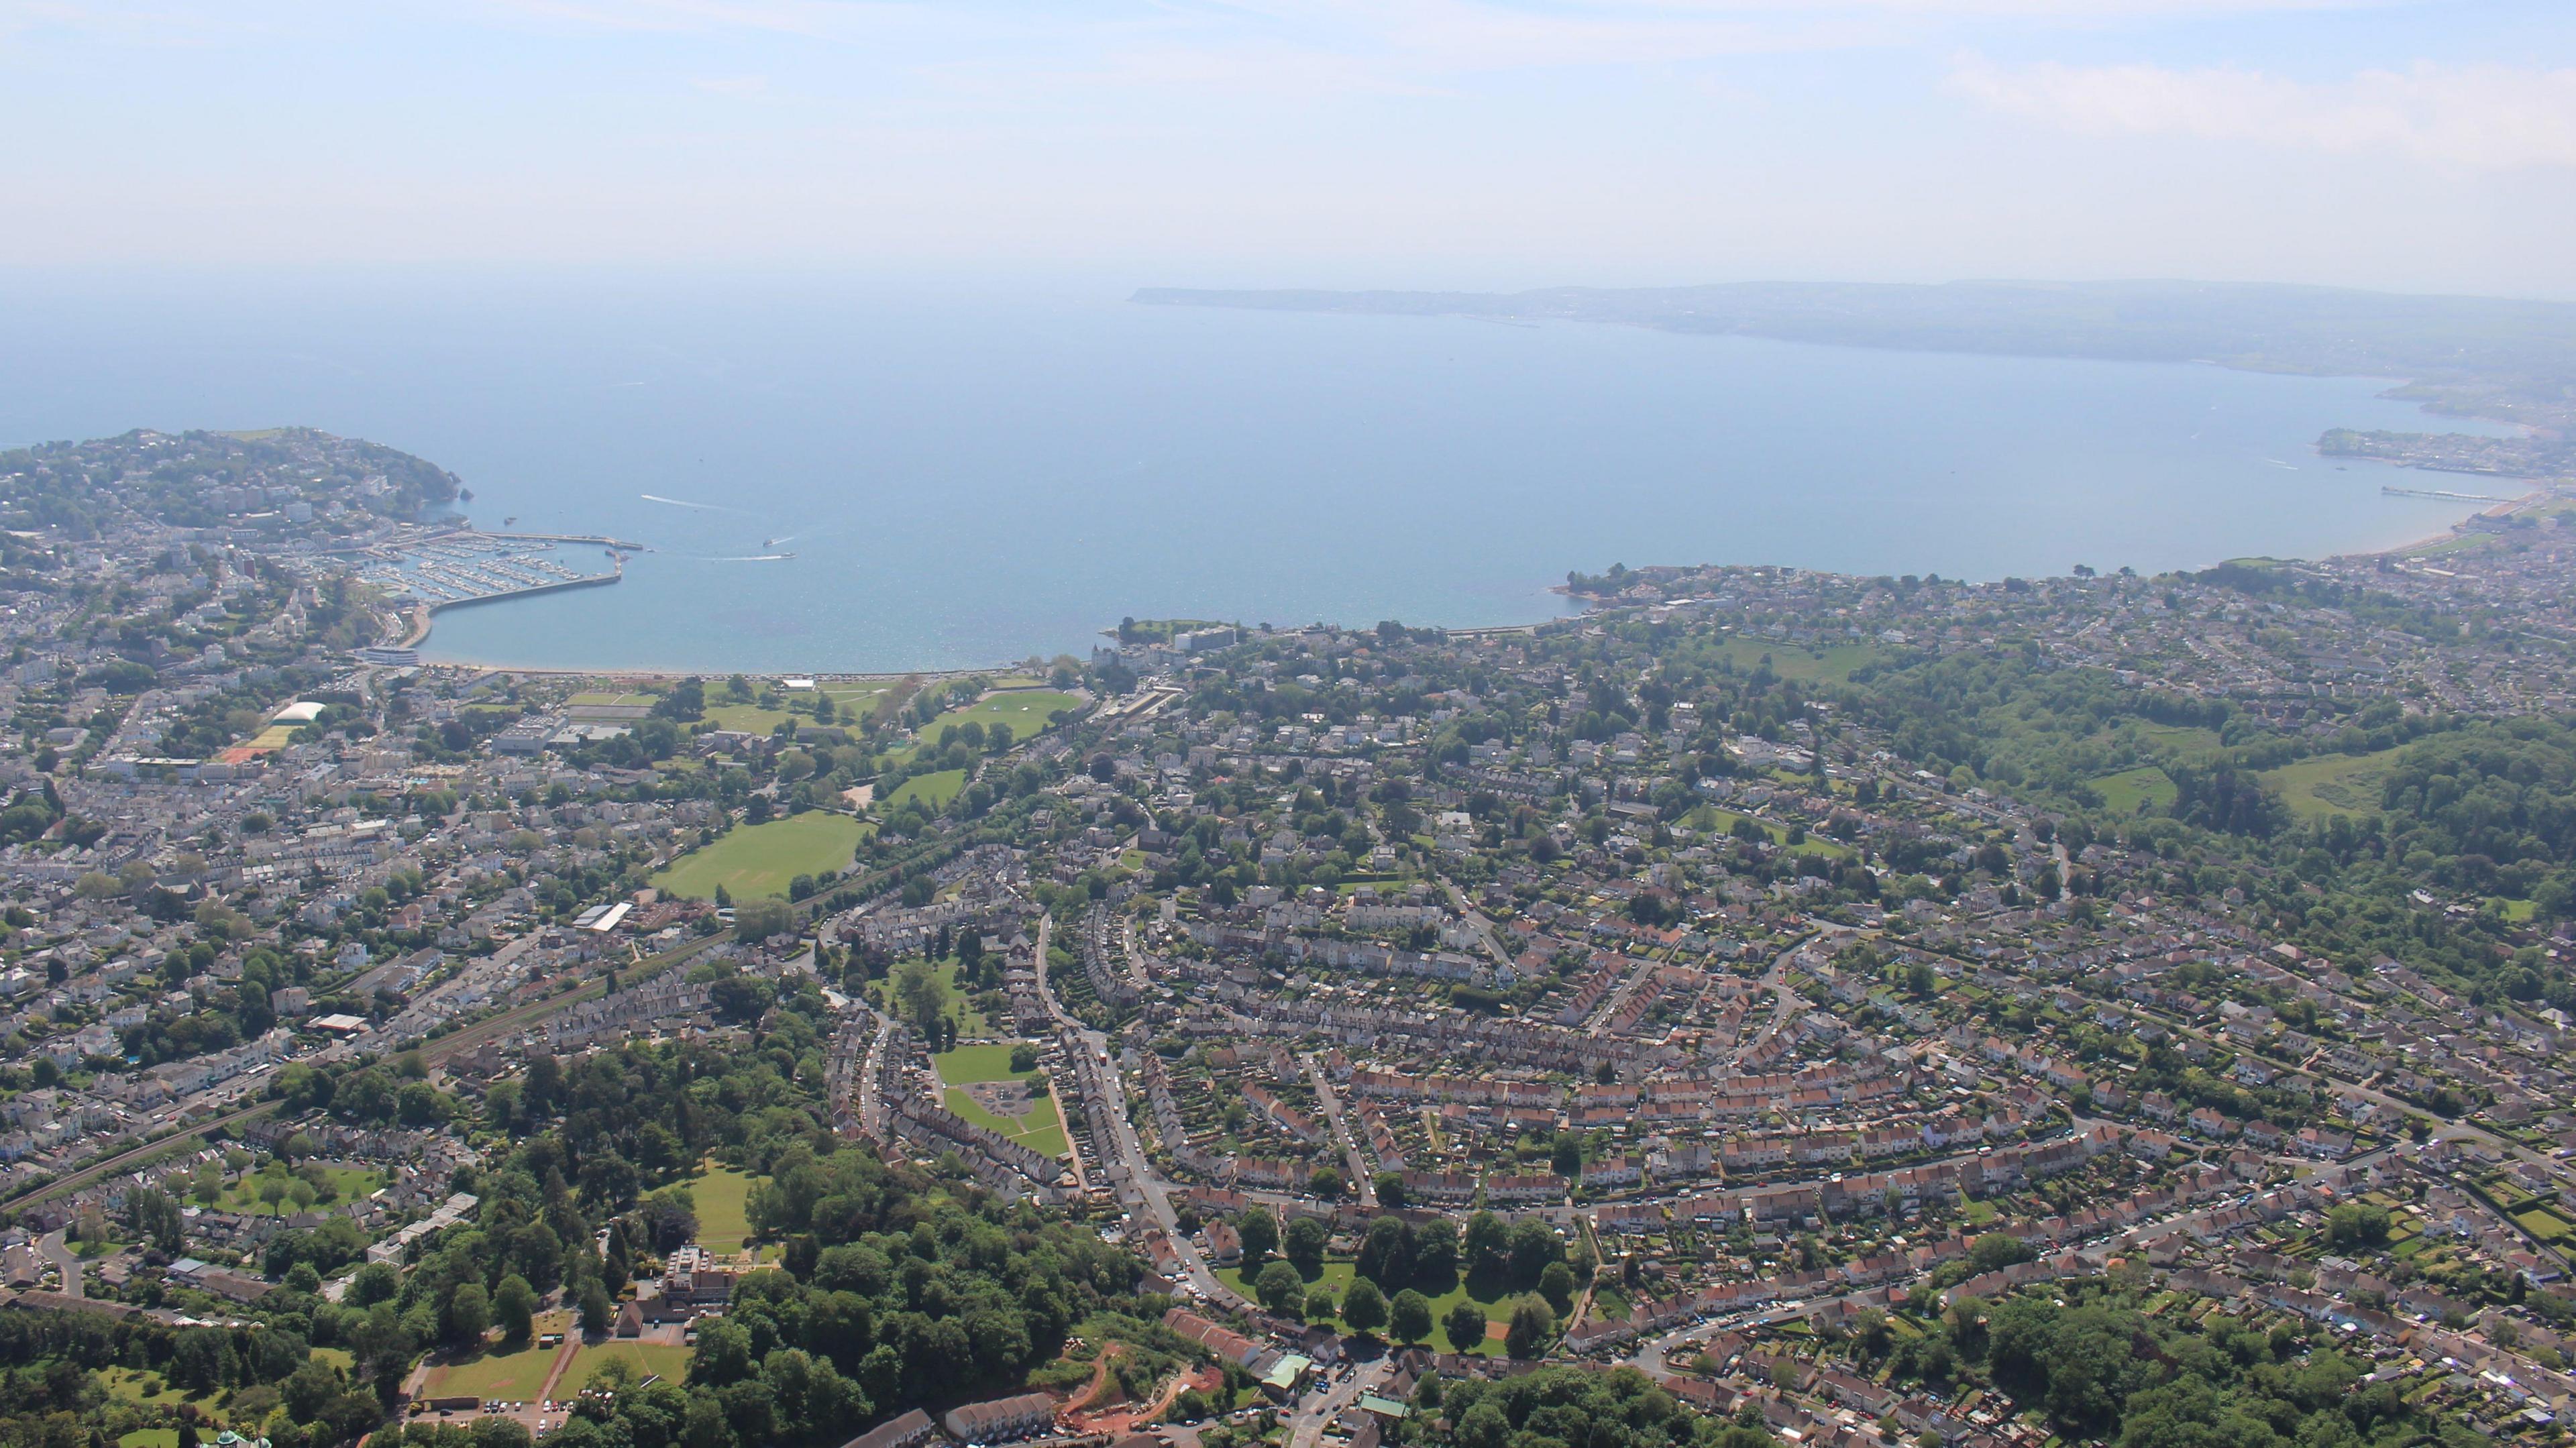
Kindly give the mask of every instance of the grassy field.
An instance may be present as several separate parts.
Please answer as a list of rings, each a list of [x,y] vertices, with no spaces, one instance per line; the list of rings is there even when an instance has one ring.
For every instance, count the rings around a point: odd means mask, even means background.
[[[2163,754],[2188,759],[2215,753],[2224,747],[2221,737],[2216,731],[2196,726],[2162,725],[2146,725],[2139,730],[2141,741],[2149,748]]]
[[[2116,814],[2131,815],[2139,813],[2142,808],[2161,809],[2171,805],[2178,791],[2169,776],[2159,766],[2147,765],[2112,774],[2097,776],[2088,782],[2101,794],[2107,808]]]
[[[251,1215],[291,1215],[300,1210],[291,1199],[282,1199],[274,1208],[260,1199],[259,1192],[264,1177],[254,1172],[229,1186],[216,1204],[219,1210]],[[381,1177],[371,1170],[359,1168],[323,1168],[326,1178],[333,1184],[336,1194],[327,1205],[341,1205],[368,1197],[382,1185]]]
[[[685,1376],[692,1350],[684,1346],[639,1343],[632,1341],[609,1341],[580,1346],[557,1388],[558,1399],[569,1399],[577,1395],[602,1364],[612,1359],[624,1360],[634,1368],[637,1382],[653,1374],[677,1383]]]
[[[1060,1110],[1052,1095],[1037,1104],[1028,1115],[1015,1122],[988,1112],[961,1088],[970,1083],[1009,1080],[1028,1080],[1038,1072],[1010,1070],[1010,1044],[964,1045],[933,1058],[942,1079],[951,1088],[945,1093],[947,1107],[965,1119],[1006,1136],[1048,1156],[1061,1157],[1069,1150]]]
[[[1046,730],[1053,712],[1078,707],[1080,701],[1073,695],[1046,688],[997,689],[969,706],[943,712],[917,732],[918,747],[934,747],[944,729],[973,722],[989,729],[996,724],[1008,724],[1016,741],[1025,741]]]
[[[2515,1214],[2514,1220],[2543,1241],[2553,1243],[2571,1234],[2571,1228],[2565,1220],[2545,1209],[2534,1209]]]
[[[2400,751],[2399,747],[2362,755],[2329,755],[2303,760],[2261,773],[2260,780],[2278,790],[2285,804],[2302,820],[2313,821],[2337,814],[2368,814],[2379,810],[2380,786]]]
[[[811,695],[802,691],[781,697],[804,706],[794,711],[761,707],[755,702],[731,702],[720,681],[710,686],[704,718],[724,730],[769,735],[783,720],[797,719],[800,729],[814,724]],[[890,682],[830,683],[821,689],[835,704],[834,727],[856,730],[856,719],[875,708],[879,700],[895,686]]]
[[[944,808],[966,785],[966,772],[961,769],[932,772],[906,780],[883,801],[883,809],[890,810],[899,808],[908,801],[918,799],[929,809]]]
[[[943,1080],[952,1085],[991,1081],[1028,1079],[1035,1071],[1013,1071],[1009,1059],[1015,1046],[1005,1043],[963,1045],[935,1057],[934,1062]]]
[[[755,1178],[731,1168],[711,1167],[688,1182],[699,1226],[698,1242],[711,1252],[728,1253],[738,1251],[750,1234],[747,1212],[747,1194]]]
[[[173,1406],[192,1401],[190,1395],[176,1388],[167,1386],[159,1374],[146,1370],[119,1367],[107,1369],[99,1375],[100,1381],[112,1397],[148,1406]],[[158,1386],[158,1391],[145,1391],[150,1386]]]
[[[1459,1303],[1472,1301],[1484,1311],[1487,1319],[1487,1341],[1473,1351],[1488,1355],[1499,1353],[1512,1308],[1523,1294],[1503,1290],[1498,1284],[1479,1282],[1472,1286],[1463,1280],[1444,1293],[1429,1298],[1434,1328],[1433,1343],[1440,1351],[1450,1350],[1443,1323],[1447,1313]],[[1320,1281],[1331,1293],[1338,1307],[1356,1274],[1351,1261],[1327,1259],[1318,1278],[1307,1278],[1309,1291]],[[1219,1268],[1215,1275],[1249,1299],[1258,1300],[1253,1287],[1240,1268]],[[1336,1315],[1336,1325],[1344,1332],[1352,1330]]]
[[[1751,674],[1765,656],[1769,656],[1774,674],[1783,679],[1811,682],[1820,680],[1847,681],[1853,671],[1888,657],[1876,646],[1864,644],[1840,644],[1819,652],[1791,644],[1769,642],[1753,638],[1733,637],[1711,652],[1732,662],[1739,672]]]
[[[1693,828],[1720,833],[1729,832],[1738,821],[1749,820],[1775,844],[1785,843],[1786,832],[1784,828],[1752,816],[1702,803],[1683,818]],[[1851,848],[1820,835],[1810,834],[1801,844],[1790,848],[1797,853],[1844,859],[1852,854]]]
[[[686,855],[654,877],[654,885],[673,894],[700,899],[711,898],[719,883],[736,899],[786,895],[792,877],[843,869],[850,865],[856,845],[874,827],[845,815],[813,811],[760,825],[736,827],[712,845]]]
[[[427,1396],[471,1395],[479,1399],[522,1402],[536,1400],[543,1387],[557,1350],[534,1346],[533,1335],[529,1346],[510,1352],[489,1351],[474,1359],[432,1369],[424,1385]],[[540,1330],[559,1330],[553,1325]]]

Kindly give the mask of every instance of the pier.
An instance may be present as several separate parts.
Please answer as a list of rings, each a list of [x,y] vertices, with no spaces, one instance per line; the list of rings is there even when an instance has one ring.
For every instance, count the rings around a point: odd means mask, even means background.
[[[2416,489],[2384,484],[2381,490],[2384,496],[2412,497],[2452,501],[2473,501],[2485,503],[2498,503],[2515,501],[2514,499],[2444,490]]]
[[[578,576],[502,590],[431,602],[424,606],[427,615],[450,609],[504,601],[559,591],[613,584],[622,580],[622,559],[616,571],[606,574]]]

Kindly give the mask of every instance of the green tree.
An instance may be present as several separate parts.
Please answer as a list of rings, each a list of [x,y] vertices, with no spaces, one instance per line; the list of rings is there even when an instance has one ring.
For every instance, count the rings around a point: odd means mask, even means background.
[[[1515,1305],[1507,1326],[1506,1349],[1513,1358],[1529,1358],[1537,1356],[1555,1336],[1557,1319],[1546,1303],[1535,1298],[1524,1298]]]
[[[1365,1335],[1388,1323],[1389,1303],[1377,1284],[1364,1277],[1355,1279],[1345,1294],[1342,1306],[1342,1318],[1355,1330]]]
[[[1300,1215],[1289,1222],[1283,1235],[1283,1256],[1306,1278],[1320,1275],[1330,1232],[1322,1219]]]
[[[523,1345],[530,1338],[537,1298],[527,1278],[512,1272],[504,1278],[492,1297],[492,1314],[505,1342]]]
[[[585,1282],[579,1300],[580,1325],[585,1333],[603,1337],[613,1329],[615,1309],[603,1284],[594,1278]]]
[[[1443,1334],[1457,1352],[1465,1353],[1476,1348],[1487,1340],[1488,1324],[1482,1308],[1472,1301],[1461,1301],[1450,1309],[1443,1321]]]
[[[468,1282],[456,1288],[448,1297],[443,1313],[445,1334],[450,1342],[460,1346],[470,1346],[481,1341],[490,1324],[490,1300],[486,1290],[479,1282]]]
[[[1558,1175],[1570,1179],[1578,1177],[1581,1173],[1583,1161],[1582,1138],[1574,1132],[1558,1132],[1551,1154],[1551,1166]]]
[[[1433,1316],[1428,1299],[1419,1291],[1408,1287],[1396,1293],[1389,1306],[1388,1326],[1391,1336],[1398,1342],[1410,1344],[1426,1341],[1433,1331]]]
[[[1574,1272],[1566,1262],[1559,1261],[1550,1264],[1539,1273],[1537,1289],[1559,1316],[1569,1314],[1572,1309],[1575,1291]]]
[[[1284,1261],[1272,1261],[1261,1269],[1254,1282],[1255,1294],[1259,1301],[1273,1312],[1284,1314],[1292,1312],[1302,1303],[1304,1291],[1303,1279],[1294,1267]]]
[[[1238,1219],[1236,1224],[1241,1243],[1244,1261],[1248,1266],[1259,1263],[1279,1247],[1280,1236],[1276,1219],[1266,1207],[1256,1205],[1247,1209]]]
[[[1477,1210],[1466,1219],[1462,1234],[1462,1250],[1470,1276],[1501,1271],[1507,1265],[1509,1245],[1509,1229],[1499,1216],[1488,1210]]]

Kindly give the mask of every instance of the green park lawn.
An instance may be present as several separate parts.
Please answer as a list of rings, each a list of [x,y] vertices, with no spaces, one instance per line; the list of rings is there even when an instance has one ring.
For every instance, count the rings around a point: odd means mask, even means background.
[[[927,808],[934,810],[943,808],[965,788],[967,771],[961,769],[939,771],[914,777],[905,781],[883,801],[883,808],[888,811],[899,808],[906,802],[917,799]]]
[[[965,1119],[1010,1138],[1050,1157],[1063,1157],[1069,1149],[1058,1105],[1052,1095],[1036,1104],[1028,1115],[1014,1122],[985,1110],[962,1087],[972,1083],[1031,1079],[1038,1071],[1013,1071],[1008,1063],[1012,1046],[1007,1043],[965,1044],[932,1059],[947,1086],[945,1105]]]
[[[229,1186],[215,1205],[220,1210],[249,1215],[289,1215],[305,1209],[294,1204],[291,1198],[283,1198],[273,1207],[259,1196],[264,1177],[252,1172]],[[323,1168],[337,1194],[326,1205],[340,1205],[372,1195],[383,1183],[376,1172],[362,1168]]]
[[[1024,742],[1047,730],[1052,713],[1078,707],[1080,702],[1073,694],[1045,688],[1007,688],[995,690],[968,706],[945,711],[917,731],[915,750],[935,746],[944,729],[976,722],[987,730],[998,723],[1010,726],[1015,742]],[[897,754],[898,760],[911,757],[908,752]]]
[[[707,900],[721,884],[732,898],[783,897],[795,875],[817,875],[849,867],[858,843],[874,826],[842,814],[810,811],[760,825],[736,827],[711,845],[685,855],[654,877],[654,885],[668,893]]]
[[[1739,672],[1751,674],[1768,655],[1774,674],[1782,679],[1809,682],[1823,680],[1846,682],[1854,671],[1888,656],[1873,644],[1840,644],[1818,652],[1801,646],[1733,636],[1710,652],[1731,662]]]
[[[2170,805],[2177,796],[2176,786],[2161,767],[2146,765],[2124,771],[2095,777],[2088,782],[2101,795],[2108,810],[2118,815],[2134,815],[2141,812],[2141,808],[2160,809]]]
[[[1487,1340],[1471,1352],[1487,1355],[1499,1354],[1513,1306],[1524,1294],[1508,1290],[1498,1282],[1461,1280],[1440,1295],[1428,1295],[1432,1317],[1434,1346],[1443,1351],[1450,1349],[1444,1326],[1445,1316],[1461,1302],[1473,1302],[1484,1311],[1487,1321]],[[1341,1259],[1326,1259],[1320,1276],[1305,1279],[1309,1291],[1320,1281],[1330,1291],[1338,1308],[1356,1274],[1352,1262]],[[1251,1281],[1239,1267],[1214,1269],[1221,1280],[1248,1299],[1258,1300]],[[1352,1330],[1336,1313],[1335,1326],[1346,1333]]]
[[[433,1397],[470,1395],[478,1399],[522,1402],[535,1400],[542,1390],[557,1350],[535,1346],[532,1338],[530,1344],[515,1351],[490,1350],[472,1359],[433,1368],[425,1383],[426,1394]]]
[[[686,1346],[641,1343],[633,1341],[608,1341],[580,1346],[557,1387],[557,1398],[570,1399],[579,1393],[604,1362],[614,1359],[626,1361],[635,1371],[636,1382],[655,1375],[676,1383],[685,1376],[692,1350]]]
[[[174,1406],[193,1400],[188,1393],[171,1386],[158,1373],[123,1367],[109,1368],[99,1374],[102,1385],[112,1397],[147,1406]],[[146,1391],[156,1386],[158,1391]]]
[[[2278,791],[2285,805],[2303,821],[2317,821],[2338,813],[2352,815],[2376,813],[2380,806],[2380,787],[2403,746],[2361,755],[2328,755],[2302,760],[2262,772],[2257,778]]]
[[[952,1085],[1029,1078],[1035,1071],[1014,1071],[1009,1064],[1014,1045],[1007,1043],[961,1045],[934,1058],[934,1062],[943,1080]]]
[[[711,1166],[688,1182],[698,1222],[698,1243],[711,1252],[730,1253],[740,1250],[751,1230],[747,1215],[747,1197],[754,1177],[729,1167]]]
[[[798,722],[800,729],[814,725],[813,696],[802,691],[781,697],[783,702],[794,702],[802,707],[792,710],[762,707],[753,701],[733,702],[720,679],[709,683],[704,719],[720,729],[766,735],[772,733],[778,724],[792,718]],[[879,700],[895,686],[890,682],[834,682],[820,689],[836,705],[832,726],[855,731],[858,718],[875,708]]]

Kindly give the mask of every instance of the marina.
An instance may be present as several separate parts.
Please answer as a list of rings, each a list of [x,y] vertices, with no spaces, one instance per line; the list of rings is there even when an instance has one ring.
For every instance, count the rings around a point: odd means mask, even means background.
[[[570,588],[615,583],[622,577],[625,555],[643,551],[643,545],[601,535],[494,533],[459,527],[408,533],[364,549],[355,573],[395,602],[435,610]],[[606,572],[586,572],[569,565],[567,553],[581,547],[598,547],[611,563]]]

